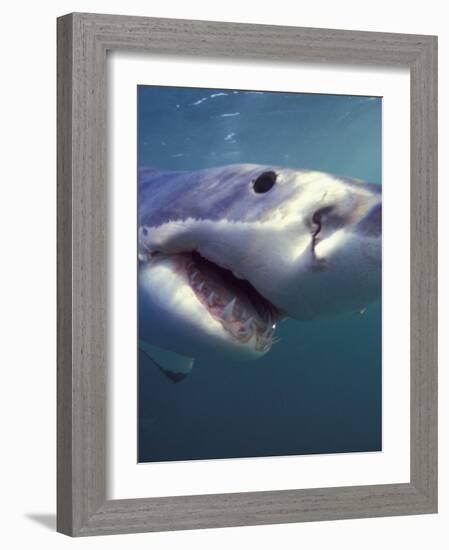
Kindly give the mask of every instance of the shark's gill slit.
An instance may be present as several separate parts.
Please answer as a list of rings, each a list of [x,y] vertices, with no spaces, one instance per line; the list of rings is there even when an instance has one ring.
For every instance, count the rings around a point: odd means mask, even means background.
[[[185,265],[189,283],[197,298],[207,310],[209,314],[227,330],[233,337],[242,342],[247,342],[253,339],[255,348],[260,351],[264,351],[270,347],[279,315],[277,308],[256,290],[249,281],[235,277],[232,271],[221,267],[205,258],[195,251],[183,253],[186,261]]]

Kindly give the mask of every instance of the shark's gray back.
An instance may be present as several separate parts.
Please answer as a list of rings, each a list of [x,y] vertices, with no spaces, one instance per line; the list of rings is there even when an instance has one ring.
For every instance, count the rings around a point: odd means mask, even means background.
[[[150,168],[141,170],[139,174],[139,211],[140,225],[151,227],[158,226],[167,221],[184,220],[188,218],[216,220],[225,219],[231,221],[254,221],[259,220],[278,204],[280,199],[286,199],[285,190],[281,196],[274,194],[269,197],[267,193],[262,200],[254,201],[254,195],[248,192],[252,181],[264,171],[273,170],[282,171],[284,176],[297,177],[298,171],[268,166],[249,164],[241,164],[215,168],[183,172],[165,171]]]

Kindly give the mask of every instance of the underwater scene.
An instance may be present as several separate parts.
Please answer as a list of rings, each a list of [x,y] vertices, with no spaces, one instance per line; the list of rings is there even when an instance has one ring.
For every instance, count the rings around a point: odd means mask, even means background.
[[[381,240],[381,139],[382,101],[380,97],[151,86],[138,86],[138,313],[138,462],[148,462],[382,451]]]

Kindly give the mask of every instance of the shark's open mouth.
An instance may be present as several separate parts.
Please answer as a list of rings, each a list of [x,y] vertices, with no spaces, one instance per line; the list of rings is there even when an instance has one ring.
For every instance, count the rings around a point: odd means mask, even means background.
[[[279,315],[278,311],[273,304],[265,298],[246,280],[239,279],[229,270],[223,268],[203,257],[198,252],[186,252],[179,255],[186,273],[188,281],[197,298],[215,320],[221,323],[224,329],[230,333],[238,340],[243,343],[251,342],[257,351],[265,351],[271,347],[273,335]]]

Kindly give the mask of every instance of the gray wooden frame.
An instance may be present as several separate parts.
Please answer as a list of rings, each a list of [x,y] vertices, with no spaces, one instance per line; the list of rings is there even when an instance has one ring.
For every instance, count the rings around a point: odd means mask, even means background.
[[[437,37],[428,36],[271,26],[75,13],[58,18],[58,445],[57,530],[75,536],[217,527],[431,513],[437,511],[437,92]],[[106,118],[106,54],[107,50],[133,50],[141,52],[240,58],[407,66],[411,72],[411,451],[411,483],[364,486],[119,500],[106,500],[106,382],[108,362],[106,340],[107,312],[107,237]]]

